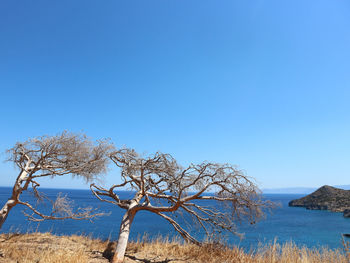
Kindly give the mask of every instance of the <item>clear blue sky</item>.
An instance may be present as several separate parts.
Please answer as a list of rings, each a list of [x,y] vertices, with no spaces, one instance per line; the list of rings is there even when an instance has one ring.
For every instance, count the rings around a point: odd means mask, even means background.
[[[224,0],[92,1],[88,0],[64,1],[18,1],[0,1],[0,150],[3,152],[17,141],[44,134],[56,134],[66,129],[76,132],[82,131],[94,138],[110,137],[118,146],[125,145],[149,153],[159,150],[173,155],[184,165],[205,160],[237,164],[249,175],[256,178],[261,187],[318,186],[325,184],[350,184],[350,1],[298,0],[240,1]],[[12,164],[0,163],[1,185],[11,185],[17,173]],[[53,182],[46,181],[41,185],[55,187],[85,187],[84,182],[62,178]],[[113,172],[106,177],[106,184],[118,181],[118,176]]]

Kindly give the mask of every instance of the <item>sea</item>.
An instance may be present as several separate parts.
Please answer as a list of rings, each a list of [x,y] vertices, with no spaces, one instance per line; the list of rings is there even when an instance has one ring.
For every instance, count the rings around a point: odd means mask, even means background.
[[[304,196],[299,194],[265,194],[263,197],[280,205],[267,214],[265,218],[253,225],[247,224],[245,222],[237,223],[237,232],[244,234],[241,237],[227,233],[223,233],[223,239],[228,245],[237,246],[249,251],[257,249],[263,245],[274,242],[281,243],[292,242],[299,246],[304,246],[310,248],[315,248],[327,247],[333,249],[342,247],[342,233],[350,233],[350,218],[344,218],[342,214],[326,211],[312,210],[296,207],[288,207],[288,201]],[[18,205],[12,209],[0,233],[15,232],[49,232],[59,235],[67,235],[74,234],[91,236],[95,238],[115,240],[118,236],[121,219],[125,211],[112,204],[100,201],[88,190],[40,189],[48,198],[55,199],[58,194],[66,195],[73,200],[76,207],[85,207],[90,206],[108,214],[93,221],[63,220],[50,220],[39,222],[32,222],[27,220],[23,212],[27,212],[23,206]],[[162,218],[150,212],[142,211],[137,213],[131,228],[130,239],[135,240],[143,238],[151,239],[160,237],[176,238],[178,235],[171,225]],[[0,187],[0,205],[6,202],[11,193],[11,188],[5,187]],[[192,235],[201,240],[206,237],[194,227],[190,230]],[[35,201],[34,197],[28,193],[24,193],[21,199]],[[123,198],[133,194],[127,191],[122,191],[118,194]],[[50,207],[43,208],[48,212]]]

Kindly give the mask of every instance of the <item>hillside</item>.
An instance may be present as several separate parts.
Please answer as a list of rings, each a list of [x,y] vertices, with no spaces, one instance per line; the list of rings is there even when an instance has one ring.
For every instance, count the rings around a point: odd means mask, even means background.
[[[219,262],[232,263],[282,263],[308,262],[313,263],[341,263],[348,262],[350,256],[347,252],[349,248],[345,244],[345,251],[342,249],[333,250],[325,248],[315,249],[300,248],[291,243],[280,245],[275,243],[262,245],[258,250],[247,253],[241,249],[236,247],[230,248],[219,245],[204,245],[200,247],[192,244],[184,244],[176,240],[170,241],[164,238],[152,241],[131,242],[128,246],[125,259],[125,263],[196,263],[215,263]],[[111,247],[109,242],[76,235],[68,236],[56,236],[49,233],[36,233],[32,234],[0,234],[0,263],[109,263],[108,259],[111,255],[108,247]]]
[[[299,199],[293,200],[289,202],[289,206],[296,207],[304,207],[311,210],[327,210],[335,212],[343,212],[345,217],[350,217],[350,213],[348,211],[350,208],[350,190],[345,190],[330,186],[325,185],[308,195]]]

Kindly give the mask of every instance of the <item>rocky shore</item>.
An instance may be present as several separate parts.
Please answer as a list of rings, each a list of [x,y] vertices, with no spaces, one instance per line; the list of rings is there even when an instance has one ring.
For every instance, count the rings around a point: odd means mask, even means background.
[[[345,190],[326,185],[318,189],[314,192],[306,196],[299,199],[293,200],[289,202],[289,206],[296,207],[304,207],[311,210],[328,210],[334,212],[342,212],[345,217],[350,217],[350,190]]]

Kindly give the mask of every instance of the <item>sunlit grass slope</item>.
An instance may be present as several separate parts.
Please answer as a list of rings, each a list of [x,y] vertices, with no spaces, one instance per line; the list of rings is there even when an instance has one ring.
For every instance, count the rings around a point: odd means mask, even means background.
[[[218,245],[205,245],[201,247],[189,244],[184,244],[176,240],[171,240],[159,238],[157,240],[149,241],[145,240],[130,243],[128,247],[125,262],[130,262],[167,263],[167,262],[182,263],[187,262],[192,263],[225,262],[250,263],[345,263],[350,262],[350,256],[346,245],[343,249],[333,250],[325,248],[321,249],[315,249],[301,248],[291,243],[280,245],[275,243],[262,245],[258,250],[247,253],[238,248],[229,248]],[[64,262],[69,263],[107,263],[110,255],[110,250],[113,249],[114,244],[109,242],[82,236],[73,235],[71,236],[56,236],[49,233],[34,233],[32,234],[4,234],[0,235],[0,263],[6,263],[18,262],[23,263],[35,262],[38,263],[60,263]]]

